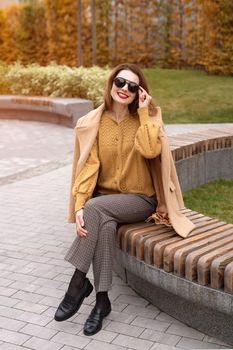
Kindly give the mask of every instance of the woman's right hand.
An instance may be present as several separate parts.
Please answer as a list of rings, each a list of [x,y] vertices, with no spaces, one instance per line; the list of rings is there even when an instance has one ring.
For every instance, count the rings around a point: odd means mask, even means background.
[[[82,237],[85,237],[88,232],[87,231],[84,227],[85,225],[83,217],[83,209],[81,209],[76,212],[76,224],[77,234]]]

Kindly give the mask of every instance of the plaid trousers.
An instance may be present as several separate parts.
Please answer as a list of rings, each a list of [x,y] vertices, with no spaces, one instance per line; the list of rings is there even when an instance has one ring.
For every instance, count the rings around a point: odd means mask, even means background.
[[[94,283],[96,292],[111,290],[112,278],[113,251],[116,240],[116,230],[118,224],[133,223],[143,221],[155,211],[156,201],[156,196],[149,197],[139,194],[128,193],[126,194],[119,194],[99,195],[87,201],[84,207],[83,219],[84,217],[85,228],[88,232],[86,237],[77,236],[64,258],[82,272],[87,273],[92,262],[93,266]]]

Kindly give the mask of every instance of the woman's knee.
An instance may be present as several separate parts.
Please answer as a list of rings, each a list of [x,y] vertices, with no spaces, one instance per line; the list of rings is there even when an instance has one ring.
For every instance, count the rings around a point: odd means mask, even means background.
[[[103,235],[105,231],[111,231],[115,229],[117,225],[117,224],[113,218],[106,213],[106,209],[102,199],[101,201],[99,197],[95,197],[90,199],[85,203],[85,205],[83,209],[84,221],[86,221],[86,220],[98,223],[103,229]]]
[[[93,198],[89,199],[85,204],[83,209],[85,210],[83,211],[96,210],[98,207],[98,202],[94,196]]]
[[[100,219],[102,216],[103,215],[102,210],[98,202],[97,198],[94,197],[94,198],[89,199],[85,204],[83,210],[83,212],[84,220],[89,218],[90,219]]]
[[[100,212],[104,212],[105,208],[105,204],[103,200],[103,196],[98,196],[90,199],[85,203],[84,210],[84,212],[86,208],[86,211],[92,210]]]

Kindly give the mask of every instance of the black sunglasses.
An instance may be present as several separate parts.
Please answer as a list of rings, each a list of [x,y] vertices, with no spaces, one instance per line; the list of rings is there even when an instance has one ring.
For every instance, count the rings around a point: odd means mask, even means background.
[[[138,84],[125,79],[125,78],[120,77],[116,77],[115,79],[114,77],[114,85],[115,83],[116,87],[121,88],[127,83],[128,87],[128,90],[132,93],[134,93],[138,92],[139,88],[140,88]]]

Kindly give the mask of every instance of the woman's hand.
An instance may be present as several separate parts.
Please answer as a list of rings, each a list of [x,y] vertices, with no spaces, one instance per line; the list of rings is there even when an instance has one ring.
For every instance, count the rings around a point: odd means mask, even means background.
[[[84,227],[85,225],[83,218],[83,209],[80,209],[80,210],[76,212],[76,224],[77,234],[82,237],[85,237],[88,232],[87,231]]]
[[[139,93],[139,108],[146,107],[148,107],[152,98],[146,91],[145,89],[144,89],[140,86],[138,93]]]

